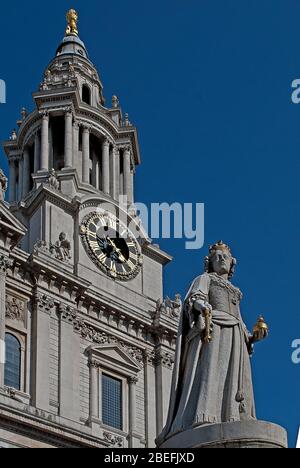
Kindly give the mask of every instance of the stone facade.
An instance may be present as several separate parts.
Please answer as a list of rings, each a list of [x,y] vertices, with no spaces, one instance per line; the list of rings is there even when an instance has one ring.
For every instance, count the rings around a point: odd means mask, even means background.
[[[82,244],[80,227],[84,219],[97,208],[109,204],[119,210],[119,195],[126,196],[130,205],[134,199],[134,179],[136,168],[141,162],[136,128],[123,115],[118,100],[114,95],[111,108],[105,106],[102,84],[98,73],[89,59],[85,46],[76,34],[67,34],[58,49],[55,57],[47,68],[39,89],[34,95],[35,109],[30,113],[23,111],[18,130],[4,145],[9,164],[9,203],[0,202],[0,338],[4,343],[6,334],[14,335],[20,344],[20,389],[5,386],[5,365],[0,366],[0,446],[33,447],[154,447],[156,438],[163,428],[168,406],[178,320],[175,303],[169,300],[168,313],[163,313],[163,268],[172,259],[145,236],[137,241],[139,253],[143,260],[137,275],[122,281],[109,275],[98,267]],[[122,381],[123,430],[111,428],[103,423],[101,397],[101,376],[103,372]],[[125,212],[129,222],[131,216]]]

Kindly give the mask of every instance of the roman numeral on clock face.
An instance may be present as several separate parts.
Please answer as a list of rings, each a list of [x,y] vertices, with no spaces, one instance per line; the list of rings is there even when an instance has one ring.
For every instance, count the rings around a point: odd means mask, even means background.
[[[98,257],[99,260],[102,264],[106,259],[107,258],[106,255],[103,253],[101,253]]]
[[[99,245],[97,241],[90,241],[90,245],[93,250],[99,249],[100,251],[100,249]]]
[[[136,254],[132,253],[130,253],[129,261],[130,261],[134,264],[134,268],[135,267],[138,261],[138,256]]]
[[[127,263],[127,264],[131,270],[134,270],[136,266],[133,262],[129,259]]]
[[[96,232],[91,232],[93,231],[88,230],[87,234],[89,235],[87,236],[94,238],[95,240],[97,236]]]
[[[99,219],[100,224],[104,227],[105,226],[107,226],[107,220],[106,222],[105,218],[101,217]]]

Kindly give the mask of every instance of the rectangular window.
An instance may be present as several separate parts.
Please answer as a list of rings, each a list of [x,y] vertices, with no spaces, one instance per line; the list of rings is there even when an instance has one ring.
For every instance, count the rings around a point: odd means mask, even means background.
[[[121,430],[123,429],[122,400],[122,382],[109,376],[102,374],[102,410],[103,422],[104,424],[113,428]]]

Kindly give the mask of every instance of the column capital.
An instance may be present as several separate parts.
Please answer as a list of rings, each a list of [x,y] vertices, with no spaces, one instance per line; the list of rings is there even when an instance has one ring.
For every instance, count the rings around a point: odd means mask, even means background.
[[[81,124],[83,129],[83,132],[86,133],[91,133],[92,129],[92,126],[88,124]]]
[[[49,111],[43,110],[44,111],[40,111],[39,113],[42,117],[44,120],[49,119]]]
[[[136,385],[138,382],[138,378],[135,376],[130,376],[128,379],[129,384],[132,385]]]
[[[156,366],[161,365],[170,369],[172,369],[175,361],[175,355],[171,353],[160,349],[155,351],[155,357],[154,362]]]
[[[8,268],[12,267],[13,263],[13,261],[6,256],[1,254],[0,257],[0,273],[5,274],[7,273]]]
[[[52,309],[54,308],[55,304],[52,298],[51,298],[45,294],[41,293],[35,293],[34,297],[34,301],[35,305],[39,310],[44,312],[50,315]]]
[[[77,317],[77,310],[68,305],[64,304],[65,303],[60,303],[58,309],[59,314],[62,320],[63,320],[68,323],[72,324],[76,321]]]
[[[124,148],[125,153],[129,153],[130,154],[132,153],[132,149],[131,145],[125,145]]]
[[[99,369],[100,367],[100,366],[99,362],[92,358],[90,358],[89,361],[88,366],[89,364],[89,368],[94,369]]]
[[[75,119],[73,123],[73,127],[77,132],[79,130],[80,126],[79,122],[76,120]]]
[[[72,115],[73,117],[73,108],[71,106],[67,106],[69,107],[66,107],[63,109],[66,116]]]
[[[103,141],[103,146],[109,147],[111,143],[111,142],[106,136],[105,139]]]

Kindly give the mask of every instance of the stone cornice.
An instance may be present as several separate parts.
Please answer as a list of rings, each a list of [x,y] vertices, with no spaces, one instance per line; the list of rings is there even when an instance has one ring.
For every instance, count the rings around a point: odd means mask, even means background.
[[[44,199],[65,210],[68,214],[72,214],[76,211],[76,207],[70,198],[64,195],[59,191],[53,189],[47,184],[42,184],[36,191],[32,192],[31,196],[26,200],[26,204],[22,209],[28,214],[34,213],[37,208],[41,205],[42,199]]]
[[[80,447],[91,448],[104,448],[105,446],[99,438],[93,436],[90,429],[81,424],[72,422],[72,427],[69,427],[70,422],[67,420],[63,420],[63,425],[61,419],[52,414],[23,404],[24,403],[13,402],[6,397],[0,396],[0,419],[1,427],[11,431],[16,434],[20,434],[26,437],[30,434],[31,437],[45,443],[51,444],[57,447],[71,447],[76,448]]]
[[[161,264],[165,266],[173,260],[173,257],[168,254],[160,249],[160,248],[150,243],[144,243],[143,246],[142,250],[143,254],[157,261]]]
[[[58,303],[64,301],[74,303],[72,307],[78,311],[82,317],[88,314],[89,326],[96,328],[106,326],[110,327],[112,331],[119,333],[125,332],[133,338],[145,343],[154,336],[160,342],[164,343],[168,346],[173,347],[177,332],[177,322],[171,321],[161,321],[159,326],[154,326],[151,312],[145,314],[144,310],[128,305],[112,296],[95,294],[95,291],[90,289],[91,283],[75,275],[56,262],[52,265],[48,257],[25,254],[22,250],[19,249],[10,254],[13,261],[12,272],[8,279],[13,282],[15,288],[19,287],[18,278],[22,279],[28,291],[35,285],[42,291],[49,292]],[[94,337],[94,332],[90,331],[87,336]],[[72,320],[76,320],[73,312],[69,311],[72,316]]]

